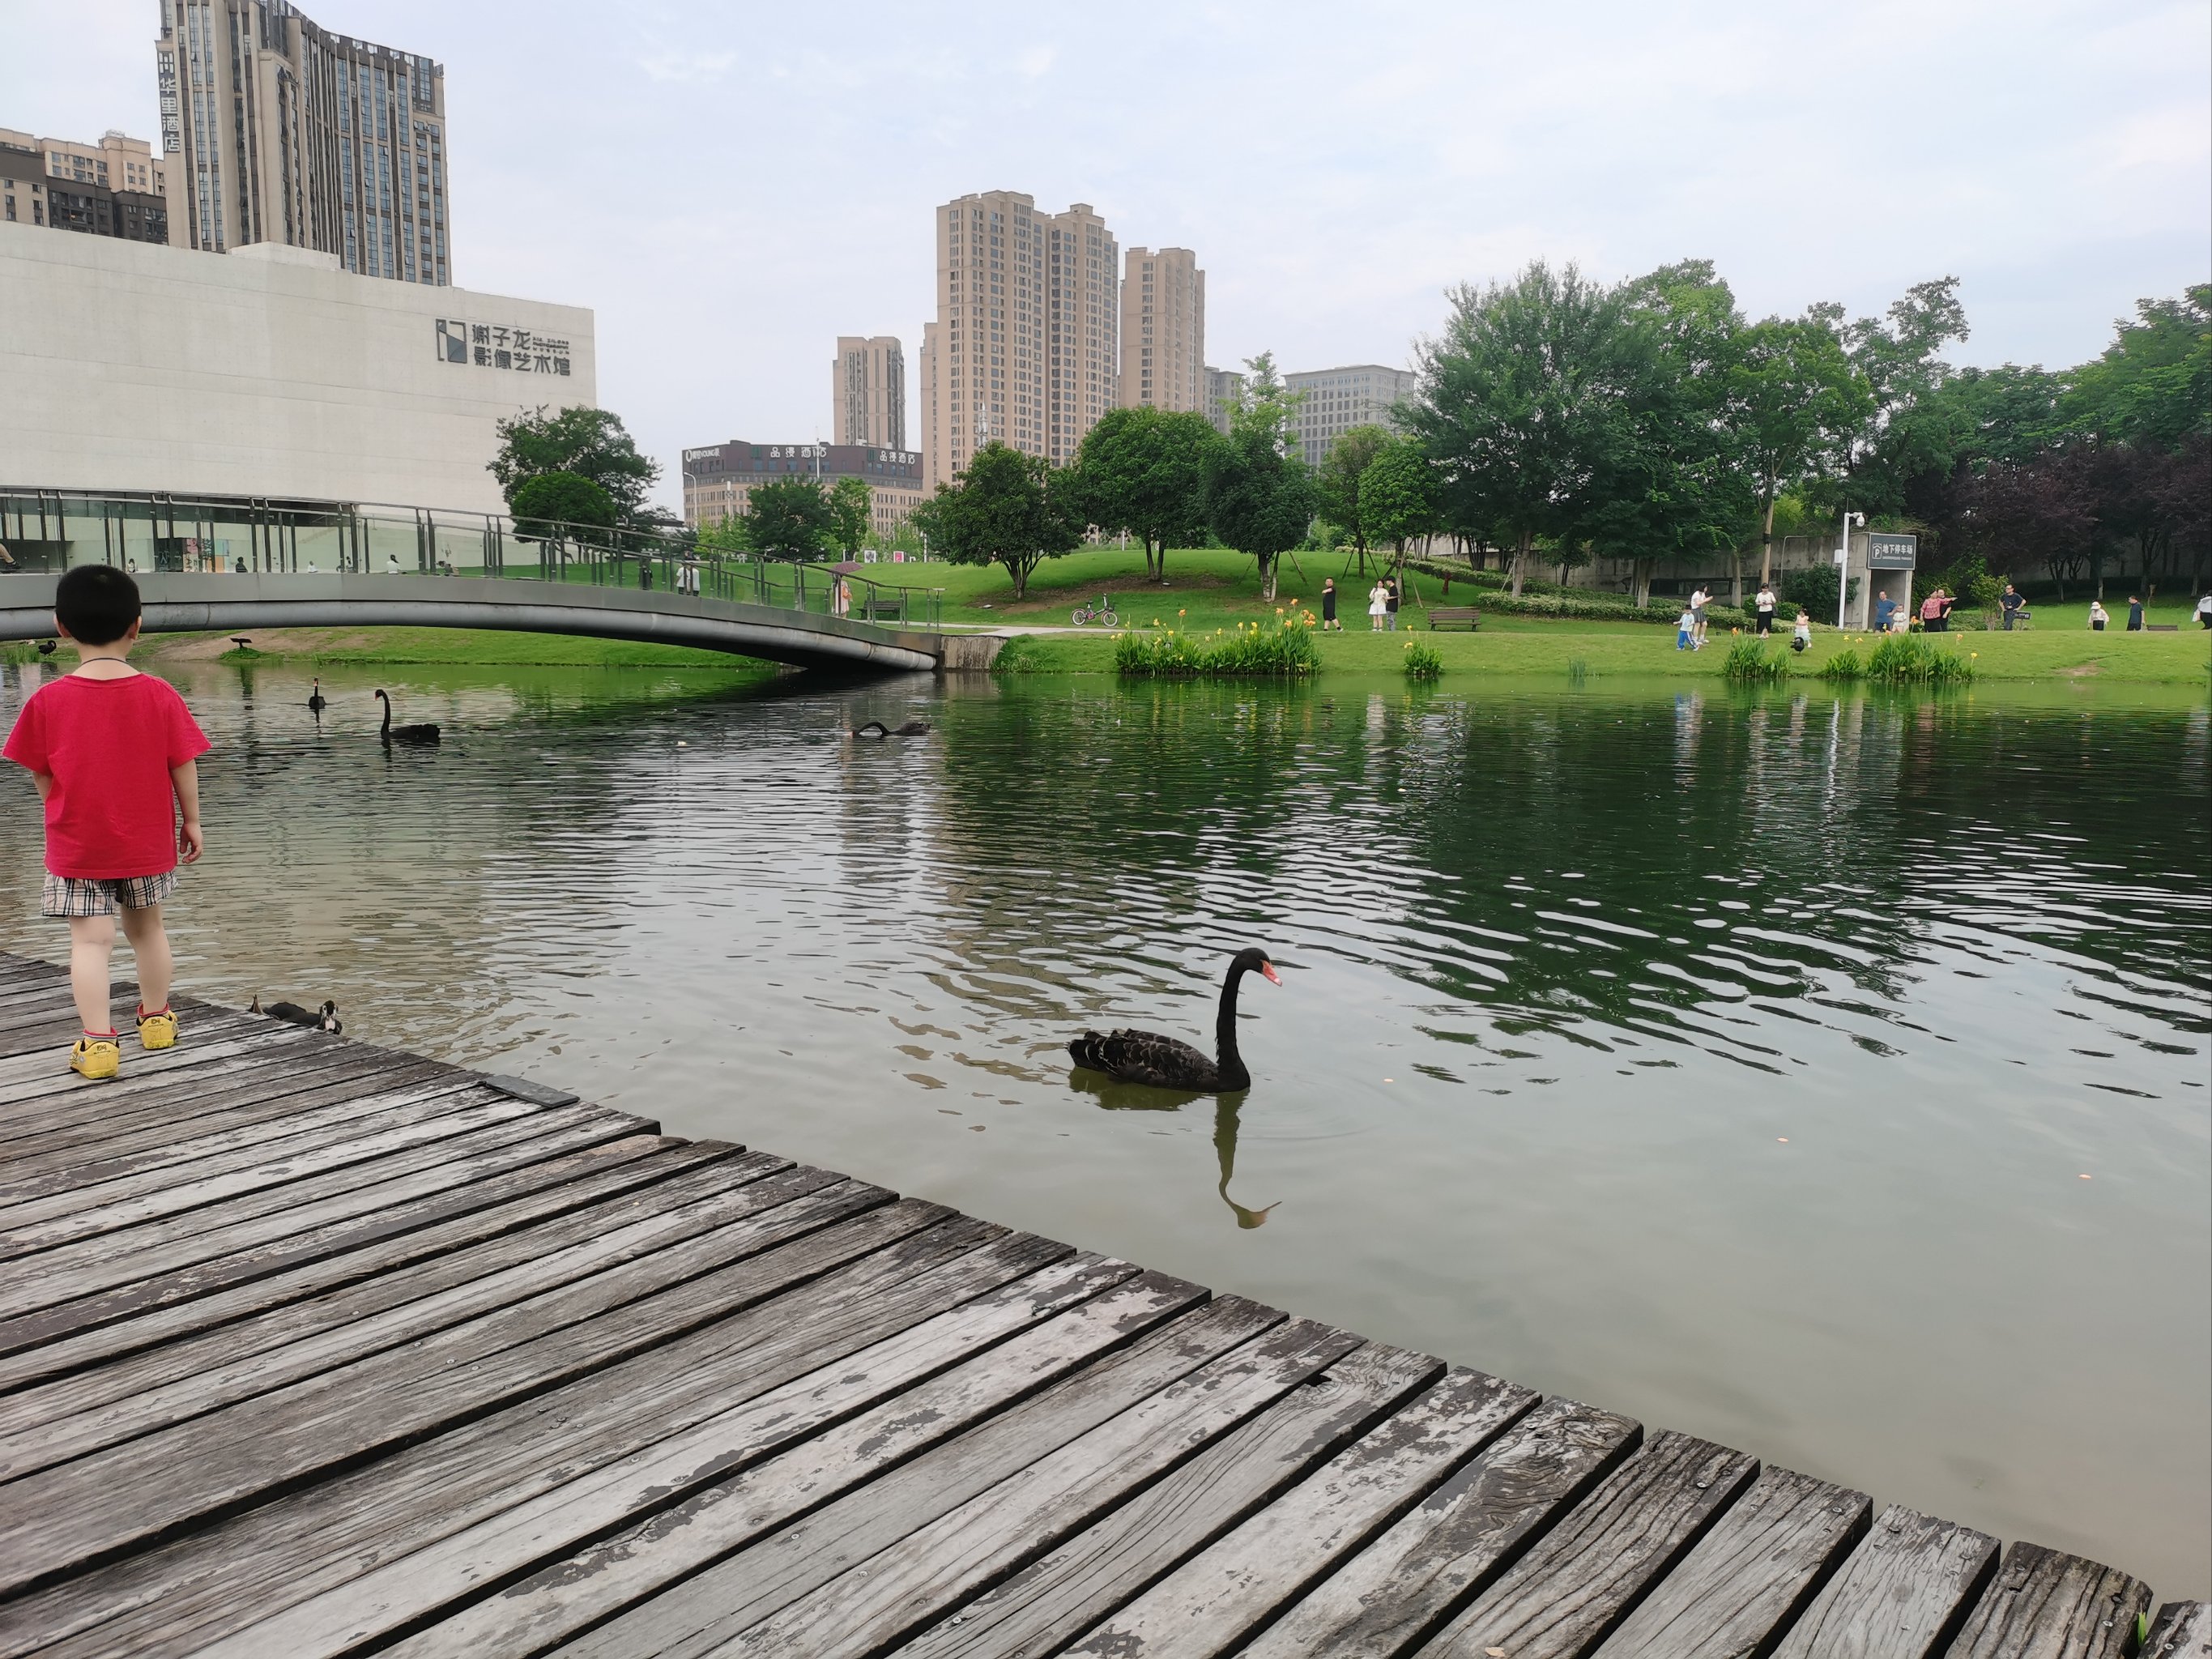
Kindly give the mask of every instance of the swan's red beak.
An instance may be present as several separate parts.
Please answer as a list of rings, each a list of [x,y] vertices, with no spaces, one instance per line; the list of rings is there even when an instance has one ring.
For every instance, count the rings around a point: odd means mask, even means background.
[[[1272,963],[1263,961],[1260,965],[1260,970],[1267,981],[1279,986],[1282,982]]]

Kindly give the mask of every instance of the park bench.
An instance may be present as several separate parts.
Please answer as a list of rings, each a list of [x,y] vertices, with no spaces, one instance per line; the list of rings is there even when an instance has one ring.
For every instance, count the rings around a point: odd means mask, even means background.
[[[2179,624],[2164,624],[2147,623],[2143,631],[2179,631]]]
[[[1480,611],[1476,607],[1437,606],[1430,608],[1427,613],[1431,631],[1449,627],[1462,626],[1472,630],[1480,629]]]

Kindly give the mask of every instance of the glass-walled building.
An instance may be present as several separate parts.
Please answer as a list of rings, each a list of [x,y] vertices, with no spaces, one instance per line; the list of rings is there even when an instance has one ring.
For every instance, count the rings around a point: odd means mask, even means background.
[[[164,154],[170,158],[170,243],[214,252],[260,242],[276,242],[336,255],[346,271],[441,287],[452,283],[443,69],[430,59],[326,32],[283,0],[163,0],[157,54]]]

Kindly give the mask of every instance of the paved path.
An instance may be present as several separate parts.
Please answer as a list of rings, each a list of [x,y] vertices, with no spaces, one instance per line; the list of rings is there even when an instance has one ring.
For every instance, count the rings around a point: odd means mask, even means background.
[[[82,1085],[58,1065],[76,1021],[53,967],[0,955],[0,1653],[55,1655],[839,1656],[1364,1656],[2123,1659],[2153,1596],[2124,1572],[1963,1528],[1668,1431],[761,1152],[661,1136],[653,1124],[555,1092],[191,1002],[178,1049],[127,1055],[121,1081]],[[2154,1615],[2158,1659],[2212,1653],[2207,1609],[2178,1603]]]

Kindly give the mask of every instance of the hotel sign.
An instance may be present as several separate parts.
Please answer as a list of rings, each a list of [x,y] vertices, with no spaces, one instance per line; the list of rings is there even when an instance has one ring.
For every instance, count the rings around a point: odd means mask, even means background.
[[[546,374],[567,378],[573,373],[570,341],[550,337],[518,327],[440,319],[435,319],[434,349],[440,361],[525,374]]]

